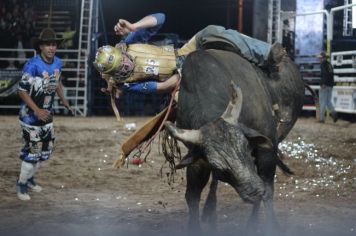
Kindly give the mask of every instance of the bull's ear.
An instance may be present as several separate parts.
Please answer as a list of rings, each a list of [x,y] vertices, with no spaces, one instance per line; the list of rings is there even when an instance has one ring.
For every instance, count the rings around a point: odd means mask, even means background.
[[[185,167],[189,165],[194,163],[194,162],[198,160],[198,158],[194,155],[191,154],[191,152],[187,152],[189,153],[185,155],[179,163],[175,167],[175,169],[180,169]]]
[[[225,112],[223,113],[221,117],[227,122],[234,125],[238,123],[237,122],[239,118],[242,106],[242,102],[243,98],[241,89],[235,85],[236,84],[232,81],[231,80],[231,85],[232,89],[231,98],[229,103],[226,108]]]
[[[168,133],[171,135],[175,138],[183,142],[184,143],[197,145],[201,145],[202,143],[202,135],[200,131],[201,130],[190,130],[180,129],[175,126],[172,122],[168,121],[166,122],[165,123],[165,127]]]
[[[249,141],[252,146],[255,146],[266,149],[273,149],[273,144],[271,140],[267,137],[263,135],[257,131],[246,126],[242,124],[239,124],[244,134]]]

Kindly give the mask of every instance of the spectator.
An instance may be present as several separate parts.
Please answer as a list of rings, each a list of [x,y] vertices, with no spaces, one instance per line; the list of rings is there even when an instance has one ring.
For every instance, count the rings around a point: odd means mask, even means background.
[[[68,26],[65,31],[62,35],[64,41],[63,41],[62,45],[64,49],[72,49],[74,45],[73,40],[74,36],[76,32],[76,31],[73,30],[72,31],[70,26]],[[63,55],[63,67],[69,67],[74,68],[75,66],[76,65],[72,62],[68,62],[68,59],[73,59],[73,57],[70,57],[70,55],[66,53],[66,54]]]
[[[289,21],[288,20],[284,20],[286,21],[283,21],[282,39],[282,44],[283,46],[286,50],[290,58],[294,59],[294,45],[293,47],[294,41],[293,33],[290,29]]]
[[[20,58],[16,61],[8,59],[0,61],[0,69],[21,67],[24,61],[24,55],[27,59],[33,55],[32,51],[23,53],[22,49],[26,49],[31,48],[30,41],[33,36],[35,20],[36,14],[33,7],[29,7],[27,2],[23,0],[6,0],[4,1],[0,1],[0,48],[7,49],[13,49],[11,48],[21,49],[21,51],[8,51],[4,50],[0,51],[0,57],[5,58]]]
[[[22,68],[24,64],[26,59],[26,55],[23,49],[24,49],[23,38],[22,40],[22,35],[21,33],[17,33],[17,40],[16,38],[17,44],[17,56],[18,60],[14,62],[15,67],[18,68]]]
[[[5,5],[2,4],[0,7],[0,18],[4,18],[6,15],[6,9]]]
[[[334,85],[333,70],[333,68],[329,61],[328,63],[327,57],[325,52],[321,52],[319,56],[320,60],[321,77],[320,82],[319,98],[320,108],[320,113],[319,122],[321,123],[325,123],[325,112],[328,108],[330,112],[334,122],[336,122],[338,118],[337,113],[336,113],[331,101],[332,93],[332,89]]]
[[[13,39],[9,30],[8,27],[7,23],[5,19],[1,19],[0,26],[0,42],[1,48],[14,48]],[[10,64],[11,63],[7,60],[1,60],[0,63],[0,68],[2,69],[7,68]],[[6,58],[11,56],[11,52],[7,51],[1,51],[0,53],[0,57]]]

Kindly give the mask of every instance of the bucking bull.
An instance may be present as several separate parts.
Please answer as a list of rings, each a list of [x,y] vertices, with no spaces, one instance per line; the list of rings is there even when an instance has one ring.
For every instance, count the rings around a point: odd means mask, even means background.
[[[281,161],[278,149],[278,145],[287,135],[295,123],[302,107],[304,92],[304,86],[296,66],[286,55],[278,65],[279,74],[269,74],[249,62],[233,52],[210,49],[193,52],[187,58],[183,67],[177,111],[176,126],[170,122],[166,122],[165,127],[173,137],[183,142],[188,148],[188,153],[180,163],[178,167],[187,167],[187,184],[185,197],[189,208],[189,229],[195,232],[200,231],[199,208],[199,203],[202,191],[212,174],[212,180],[210,190],[203,211],[202,218],[214,227],[216,223],[216,193],[218,180],[228,183],[234,188],[243,200],[253,204],[253,210],[248,222],[249,227],[253,229],[256,222],[261,201],[263,201],[266,211],[266,221],[269,232],[273,232],[278,227],[273,208],[274,176],[278,165],[284,172],[291,173],[287,166]]]

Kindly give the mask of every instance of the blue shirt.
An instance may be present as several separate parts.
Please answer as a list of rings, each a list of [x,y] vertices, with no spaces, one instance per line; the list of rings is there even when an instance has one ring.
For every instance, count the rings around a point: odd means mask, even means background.
[[[157,25],[153,27],[149,28],[140,29],[134,32],[130,32],[127,36],[123,41],[123,42],[127,44],[140,43],[146,43],[151,37],[157,33],[164,23],[165,21],[165,15],[162,13],[156,13],[151,15],[151,16],[155,17],[157,21]]]
[[[52,109],[55,95],[56,91],[59,81],[62,67],[62,63],[60,59],[55,56],[52,63],[47,63],[42,59],[40,55],[37,55],[31,59],[24,65],[22,78],[19,83],[18,90],[27,92],[38,107],[42,109],[46,109],[52,113],[53,113]],[[22,102],[20,110],[20,120],[26,124],[31,125],[37,126],[41,126],[52,122],[52,118],[46,122],[39,120],[32,109],[24,102]]]

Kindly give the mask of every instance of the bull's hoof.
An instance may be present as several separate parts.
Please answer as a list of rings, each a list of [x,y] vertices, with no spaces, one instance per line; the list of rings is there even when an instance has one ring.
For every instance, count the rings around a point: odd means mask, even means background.
[[[201,236],[203,235],[202,230],[199,223],[193,223],[195,224],[189,223],[188,227],[188,231],[187,232],[188,236]]]

